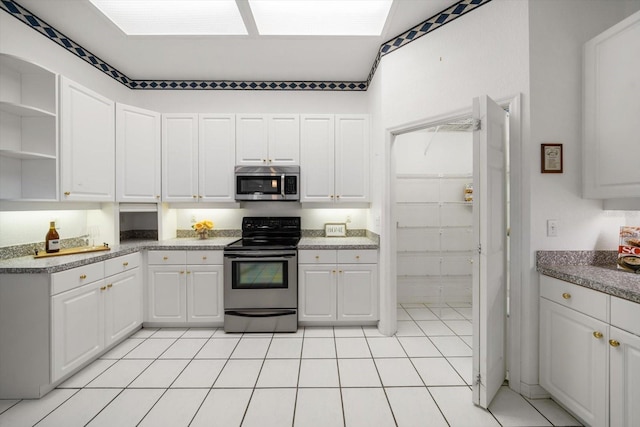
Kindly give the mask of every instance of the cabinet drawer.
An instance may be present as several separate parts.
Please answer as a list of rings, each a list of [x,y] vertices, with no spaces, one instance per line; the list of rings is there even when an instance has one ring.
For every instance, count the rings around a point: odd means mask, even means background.
[[[540,275],[540,296],[565,306],[608,323],[609,296],[603,293],[547,276]]]
[[[197,251],[187,251],[187,264],[194,265],[223,265],[223,250],[199,250]]]
[[[302,264],[335,264],[337,260],[336,250],[302,250],[298,252],[298,262]]]
[[[186,251],[159,250],[148,251],[148,265],[186,265]]]
[[[133,269],[140,266],[140,259],[141,257],[139,252],[135,253],[130,254],[103,261],[104,263],[105,277]]]
[[[358,264],[359,263],[373,264],[377,264],[377,250],[338,250],[337,253],[338,263]]]
[[[619,328],[640,336],[640,304],[612,296],[611,299],[611,324]]]
[[[55,295],[62,292],[70,290],[75,288],[104,278],[104,262],[99,262],[51,274],[51,295]]]

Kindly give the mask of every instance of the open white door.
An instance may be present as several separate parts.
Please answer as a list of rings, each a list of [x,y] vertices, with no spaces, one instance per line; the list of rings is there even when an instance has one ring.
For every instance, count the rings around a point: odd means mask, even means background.
[[[505,111],[487,96],[473,99],[473,118],[480,121],[480,129],[473,132],[474,143],[473,178],[474,183],[473,210],[474,232],[478,249],[474,254],[473,287],[473,400],[476,405],[487,408],[505,379],[506,373],[506,234],[507,230],[506,211],[506,162],[507,116]]]

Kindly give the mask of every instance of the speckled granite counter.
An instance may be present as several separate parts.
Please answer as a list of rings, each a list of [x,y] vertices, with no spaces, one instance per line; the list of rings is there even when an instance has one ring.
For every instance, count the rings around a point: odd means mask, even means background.
[[[338,249],[378,249],[379,245],[372,239],[365,237],[302,237],[298,245],[298,250]]]
[[[53,273],[101,261],[142,250],[221,250],[228,244],[238,239],[238,237],[215,237],[203,240],[191,238],[181,238],[162,241],[136,241],[112,246],[110,250],[105,252],[97,252],[82,254],[67,255],[55,257],[35,259],[32,256],[0,260],[0,274],[43,274]]]
[[[537,256],[537,271],[542,274],[621,298],[635,302],[640,304],[640,274],[636,274],[617,269],[615,262],[616,256],[616,251],[538,251]]]
[[[35,259],[31,256],[0,260],[0,274],[46,274],[58,272],[124,255],[142,250],[221,250],[228,244],[240,238],[236,237],[214,237],[203,240],[191,238],[179,238],[161,241],[136,241],[112,246],[109,251],[70,255],[55,257]],[[334,238],[316,237],[303,237],[299,244],[298,249],[378,249],[378,243],[366,237],[338,237]]]

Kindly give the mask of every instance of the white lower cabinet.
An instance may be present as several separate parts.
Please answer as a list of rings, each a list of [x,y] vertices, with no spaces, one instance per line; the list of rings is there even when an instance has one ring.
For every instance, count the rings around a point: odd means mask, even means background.
[[[148,251],[148,312],[146,321],[150,323],[174,324],[195,323],[217,324],[223,321],[222,291],[223,289],[222,250],[212,251]]]
[[[546,276],[540,276],[540,384],[558,401],[589,426],[640,426],[640,408],[637,403],[640,392],[640,305],[636,303]]]
[[[53,382],[63,377],[99,354],[104,349],[104,303],[102,293],[106,288],[104,280],[100,280],[52,297],[52,365],[51,378]]]
[[[52,274],[52,289],[64,288],[64,284],[73,283],[99,276],[98,280],[76,286],[52,296],[51,300],[52,320],[52,330],[51,344],[52,358],[51,381],[55,382],[97,356],[101,352],[123,339],[138,328],[142,323],[142,282],[140,274],[140,253],[134,253],[62,272]]]
[[[377,250],[299,250],[298,296],[299,320],[305,322],[372,322],[378,319]]]

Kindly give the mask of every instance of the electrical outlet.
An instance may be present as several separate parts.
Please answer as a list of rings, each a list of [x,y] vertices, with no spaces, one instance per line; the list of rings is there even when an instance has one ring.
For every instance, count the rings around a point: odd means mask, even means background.
[[[548,220],[547,221],[547,236],[550,237],[557,237],[558,233],[558,220],[550,219]]]

